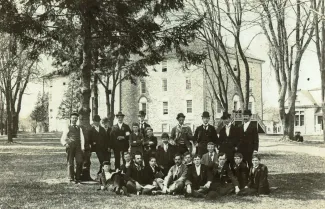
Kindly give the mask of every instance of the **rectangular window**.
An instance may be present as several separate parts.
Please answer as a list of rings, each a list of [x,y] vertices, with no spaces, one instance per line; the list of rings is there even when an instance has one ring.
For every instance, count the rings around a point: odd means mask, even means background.
[[[234,106],[233,108],[236,112],[237,110],[237,101],[234,101]]]
[[[187,77],[186,80],[186,90],[190,90],[191,88],[191,79]]]
[[[167,72],[167,60],[163,60],[165,61],[162,61],[162,72]]]
[[[323,117],[322,116],[318,116],[318,120],[317,124],[322,124]]]
[[[296,111],[295,114],[295,126],[304,126],[304,111]]]
[[[187,113],[192,113],[192,100],[188,100],[186,101],[187,105]]]
[[[145,112],[148,112],[146,111],[147,109],[147,104],[145,103],[141,103],[141,110]]]
[[[167,132],[168,133],[169,132],[168,128],[168,124],[162,124],[162,132]]]
[[[300,115],[300,126],[304,126],[304,115]]]
[[[248,109],[251,110],[252,110],[252,102],[249,102],[248,105]]]
[[[167,79],[162,79],[162,89],[163,91],[167,91]]]
[[[146,93],[146,83],[143,81],[141,81],[141,93]]]
[[[168,115],[168,102],[163,102],[163,115]]]

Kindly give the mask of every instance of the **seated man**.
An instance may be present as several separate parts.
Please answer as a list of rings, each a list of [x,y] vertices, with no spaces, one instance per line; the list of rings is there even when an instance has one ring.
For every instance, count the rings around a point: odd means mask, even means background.
[[[163,179],[164,175],[160,167],[157,165],[155,157],[151,157],[149,161],[149,164],[145,166],[146,182],[147,185],[151,185],[155,187],[151,189],[147,189],[142,193],[150,194],[154,190],[158,190],[163,189]]]
[[[186,187],[186,196],[200,197],[204,197],[204,196],[208,191],[212,182],[213,177],[211,172],[210,171],[206,165],[201,164],[201,159],[200,155],[197,154],[193,156],[194,165],[188,167],[187,179],[185,183]]]
[[[158,146],[156,154],[156,157],[158,165],[161,167],[163,172],[166,177],[167,175],[169,170],[174,164],[174,158],[176,147],[170,144],[169,141],[169,137],[167,133],[163,133],[161,136],[162,144]]]
[[[180,154],[175,154],[174,160],[175,164],[175,165],[171,167],[167,175],[164,180],[164,187],[162,192],[165,193],[173,194],[178,193],[182,193],[184,188],[187,172],[187,166],[182,163],[182,155]]]
[[[294,137],[294,141],[301,142],[303,142],[303,138],[300,134],[302,133],[298,131],[297,131]]]
[[[191,154],[189,152],[185,152],[184,155],[184,163],[188,168],[193,165],[192,158]]]
[[[255,154],[252,158],[252,162],[253,166],[250,170],[249,177],[249,181],[247,185],[244,189],[239,192],[239,195],[268,195],[270,192],[269,184],[268,179],[268,170],[266,166],[260,163],[260,156],[259,156]]]
[[[123,194],[128,195],[128,193],[124,183],[124,179],[120,172],[114,172],[114,170],[111,170],[110,167],[110,162],[106,161],[104,161],[102,166],[103,166],[102,172],[99,175],[100,185],[100,189],[98,190],[107,190],[115,192],[117,194]]]
[[[219,153],[218,156],[218,164],[216,164],[213,168],[213,179],[212,183],[210,187],[210,190],[207,196],[208,198],[213,199],[214,199],[220,196],[224,196],[233,193],[234,191],[237,193],[240,191],[238,182],[233,173],[227,160],[226,155],[225,153]]]
[[[249,170],[247,164],[243,162],[243,155],[240,153],[235,153],[234,156],[234,162],[235,162],[233,166],[233,172],[239,183],[239,188],[242,189],[246,186],[248,182],[248,178]]]
[[[208,166],[212,171],[213,166],[218,163],[218,159],[217,154],[215,151],[215,147],[214,143],[210,142],[207,145],[207,147],[208,153],[207,153],[202,156],[201,163],[205,165],[206,166]]]
[[[133,163],[127,168],[126,177],[125,177],[127,182],[126,186],[128,190],[129,193],[137,193],[138,195],[142,192],[143,186],[144,184],[145,186],[146,180],[145,171],[143,166],[142,155],[140,152],[136,152],[134,158],[134,163]]]
[[[117,170],[121,170],[123,174],[126,174],[127,170],[127,168],[129,168],[132,163],[133,165],[132,157],[131,159],[131,154],[129,152],[125,152],[124,154],[124,158],[125,162],[123,165],[121,165],[120,169]]]

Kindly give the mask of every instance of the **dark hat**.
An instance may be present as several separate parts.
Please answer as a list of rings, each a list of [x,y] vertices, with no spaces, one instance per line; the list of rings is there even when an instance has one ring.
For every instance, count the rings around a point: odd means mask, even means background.
[[[133,125],[131,126],[135,126],[139,127],[139,124],[135,122],[131,124]]]
[[[205,111],[202,113],[202,117],[210,117],[209,112]]]
[[[124,117],[125,116],[121,111],[119,112],[115,115],[116,117],[123,116]]]
[[[148,127],[146,128],[145,129],[146,132],[149,130],[153,131],[154,130],[150,127]]]
[[[164,133],[166,132],[162,133],[161,138],[168,138],[169,140],[169,136],[168,133]]]
[[[244,110],[243,115],[247,115],[251,116],[252,115],[251,110]]]
[[[77,112],[73,112],[70,114],[70,118],[71,116],[75,116],[79,117],[79,114]]]
[[[227,112],[223,112],[223,114],[221,118],[221,119],[225,120],[223,119],[227,119],[231,117],[231,116],[232,115]]]
[[[185,115],[183,113],[179,113],[177,116],[176,120],[177,118],[177,120],[182,117],[185,118]]]
[[[98,115],[94,115],[93,120],[93,121],[98,122],[101,120],[100,116]]]
[[[138,116],[146,116],[146,115],[145,111],[141,110],[140,112],[139,110]]]
[[[109,161],[104,161],[102,164],[103,166],[106,165],[111,165]]]
[[[102,120],[103,123],[108,123],[109,121],[110,120],[106,117],[105,116]]]

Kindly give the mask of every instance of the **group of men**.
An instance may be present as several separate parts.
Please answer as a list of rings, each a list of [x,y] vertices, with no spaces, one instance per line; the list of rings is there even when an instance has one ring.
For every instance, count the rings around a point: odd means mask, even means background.
[[[182,193],[188,196],[213,198],[217,196],[229,194],[234,192],[238,194],[268,194],[269,190],[267,177],[268,173],[266,166],[259,163],[260,159],[257,155],[253,157],[258,151],[259,142],[257,126],[250,121],[252,115],[250,111],[243,111],[243,122],[242,126],[236,126],[232,123],[231,115],[225,112],[222,116],[223,125],[218,134],[216,128],[209,124],[210,116],[208,112],[203,112],[202,117],[203,124],[197,127],[193,136],[191,128],[184,124],[186,116],[180,112],[176,118],[179,124],[173,128],[170,134],[164,132],[161,136],[162,144],[158,146],[158,142],[150,125],[145,122],[145,112],[139,111],[139,121],[132,124],[131,128],[123,122],[125,115],[120,112],[116,115],[118,123],[110,127],[108,118],[103,118],[101,127],[99,115],[94,115],[92,128],[87,133],[86,137],[83,129],[76,125],[78,118],[78,113],[71,114],[71,124],[62,136],[61,142],[67,149],[68,168],[70,181],[78,183],[83,179],[91,178],[88,173],[81,170],[90,170],[90,155],[85,150],[96,152],[100,165],[97,178],[101,185],[101,190],[109,189],[119,194],[139,193],[146,194],[173,194]],[[115,163],[114,170],[111,169],[110,158],[112,152],[114,153]],[[74,171],[74,157],[76,161],[76,171]]]

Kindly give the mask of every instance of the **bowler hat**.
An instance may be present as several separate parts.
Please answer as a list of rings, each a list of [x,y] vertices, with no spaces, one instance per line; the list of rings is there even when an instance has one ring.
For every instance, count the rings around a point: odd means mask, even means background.
[[[138,116],[146,116],[146,115],[145,111],[141,110],[140,112],[139,110]]]
[[[210,117],[209,112],[205,111],[202,113],[202,117]]]
[[[185,115],[183,113],[179,113],[177,116],[176,120],[177,118],[177,120],[182,117],[185,118]]]
[[[247,115],[251,116],[252,115],[251,110],[244,110],[243,115]]]
[[[139,127],[139,124],[135,122],[133,122],[132,126],[134,127],[135,126]]]
[[[101,120],[100,116],[98,115],[94,115],[93,120],[93,121],[98,122]]]
[[[149,130],[153,131],[154,130],[150,127],[148,127],[146,128],[145,129],[146,132]]]
[[[70,114],[70,118],[71,116],[75,116],[79,117],[79,114],[77,112],[73,112]]]
[[[227,119],[231,117],[231,116],[232,115],[227,112],[223,112],[223,114],[221,118],[222,119],[224,120]]]
[[[105,116],[102,120],[102,123],[108,123],[109,121],[110,120],[106,117]]]
[[[123,116],[124,117],[125,116],[121,111],[117,113],[116,116],[116,117]]]

